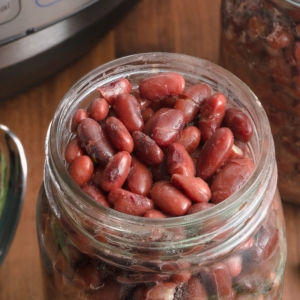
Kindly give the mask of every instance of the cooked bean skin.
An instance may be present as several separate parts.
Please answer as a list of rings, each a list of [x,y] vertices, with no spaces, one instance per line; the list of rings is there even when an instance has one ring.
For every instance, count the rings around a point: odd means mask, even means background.
[[[78,126],[82,120],[88,117],[88,114],[86,110],[81,108],[74,113],[74,114],[71,121],[71,130],[72,132],[76,132]]]
[[[84,150],[80,145],[80,143],[78,138],[77,136],[70,140],[66,147],[65,152],[65,159],[68,164],[71,164],[77,157],[82,155],[86,153],[85,152]]]
[[[199,106],[191,99],[188,98],[184,99],[178,99],[175,104],[173,108],[179,110],[183,113],[184,117],[184,122],[187,123],[191,122],[199,113]]]
[[[97,98],[91,102],[87,109],[87,114],[88,112],[89,117],[97,121],[100,121],[104,119],[108,114],[109,110],[109,106],[107,101],[103,98]]]
[[[185,89],[182,94],[188,98],[192,99],[200,108],[211,95],[211,88],[206,84],[199,83],[201,84],[196,84]]]
[[[170,110],[167,106],[156,111],[149,119],[145,124],[145,125],[142,131],[147,135],[150,136],[152,132],[153,127],[158,117],[162,114]]]
[[[227,160],[232,150],[232,147],[234,140],[232,132],[227,128],[218,128],[215,132],[210,138],[204,145],[200,153],[196,163],[196,175],[204,180],[211,178],[215,173]]]
[[[180,94],[183,90],[185,86],[185,80],[180,74],[172,72],[164,72],[166,73],[161,73],[147,78],[140,83],[139,87],[139,91],[142,97],[147,98],[151,100],[160,100],[166,97]]]
[[[162,181],[154,184],[154,185],[150,192],[150,196],[156,205],[164,212],[173,216],[180,216],[185,214],[188,210],[192,204],[191,200],[186,197],[180,190],[176,188],[168,182]]]
[[[188,126],[182,130],[181,135],[175,142],[181,144],[185,148],[188,153],[192,153],[198,146],[201,140],[201,133],[199,129],[197,127],[193,126]]]
[[[107,207],[110,207],[106,199],[106,197],[102,191],[94,185],[92,184],[86,184],[88,185],[84,185],[82,188],[83,191],[97,202]]]

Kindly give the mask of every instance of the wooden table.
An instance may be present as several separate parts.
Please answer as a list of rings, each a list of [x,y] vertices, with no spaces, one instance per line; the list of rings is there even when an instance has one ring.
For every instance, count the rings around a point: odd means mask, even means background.
[[[41,271],[35,223],[36,205],[38,192],[42,181],[44,157],[44,143],[47,128],[58,103],[70,87],[82,76],[97,66],[121,56],[142,52],[161,51],[183,53],[204,58],[217,63],[218,57],[220,26],[220,0],[142,0],[119,22],[117,26],[103,37],[89,52],[60,72],[40,84],[0,105],[0,123],[7,125],[18,135],[25,149],[28,165],[28,182],[25,200],[19,225],[9,252],[0,270],[0,300],[43,300]],[[293,300],[300,299],[300,208],[289,204],[284,204],[284,210],[286,219],[288,246],[288,256],[285,279],[284,300]]]

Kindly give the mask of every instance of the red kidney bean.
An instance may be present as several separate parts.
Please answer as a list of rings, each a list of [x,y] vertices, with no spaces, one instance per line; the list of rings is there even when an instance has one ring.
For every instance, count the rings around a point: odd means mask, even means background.
[[[90,103],[87,109],[87,114],[88,112],[89,117],[97,121],[101,121],[101,120],[105,119],[108,114],[109,110],[109,106],[107,101],[103,98],[96,98]]]
[[[92,184],[86,184],[88,185],[84,185],[82,188],[83,191],[97,202],[107,207],[110,207],[106,199],[106,197],[102,191],[94,185]]]
[[[128,175],[130,171],[131,159],[131,158],[130,154],[126,151],[123,151],[119,152],[109,159],[109,161],[104,170],[100,181],[99,184],[104,191],[108,192],[116,188],[121,188],[127,178]]]
[[[144,196],[147,196],[152,186],[153,182],[151,174],[148,168],[142,163],[138,160],[136,158],[132,157],[131,163],[131,167],[127,180],[126,188],[130,191],[137,194]]]
[[[230,196],[234,193],[241,188],[241,187],[251,175],[253,171],[254,167],[253,162],[249,159],[233,159],[220,170],[213,180],[211,186],[211,190],[212,194],[211,201],[216,204],[221,202]]]
[[[187,97],[191,99],[200,107],[211,95],[211,89],[207,84],[201,83],[202,84],[197,84],[189,87],[184,90],[182,94]]]
[[[65,150],[65,159],[68,164],[70,164],[78,157],[85,154],[85,153],[84,149],[80,146],[80,143],[78,137],[76,136],[68,142],[68,143]]]
[[[151,135],[152,131],[152,130],[157,119],[161,114],[165,113],[165,112],[170,110],[170,108],[161,108],[152,115],[145,125],[143,129],[143,133],[144,133],[149,136]]]
[[[151,165],[155,164],[159,164],[163,161],[164,155],[163,151],[160,148],[156,143],[155,141],[145,134],[139,131],[135,131],[132,135],[132,136],[134,143],[134,151],[137,155],[140,160],[145,163]]]
[[[122,94],[116,97],[113,107],[116,115],[116,116],[124,125],[128,130],[131,133],[135,131],[140,131],[143,129],[144,125],[139,104],[137,100],[133,95],[127,94]]]
[[[150,209],[152,210],[149,210],[145,213],[143,217],[150,218],[165,218],[166,216],[165,214],[160,211],[155,209]]]
[[[152,129],[151,136],[159,146],[166,147],[170,146],[174,141],[180,137],[184,124],[184,116],[181,111],[175,109],[171,109],[159,115],[156,120]]]
[[[106,164],[109,158],[114,155],[116,151],[111,145],[107,139],[105,133],[100,125],[94,120],[90,118],[85,118],[79,125],[77,129],[77,133],[81,144],[85,149],[94,162],[97,163]]]
[[[192,200],[196,202],[206,202],[206,203],[210,200],[211,194],[211,193],[210,189],[208,185],[205,181],[198,177],[185,176],[183,175],[178,174],[174,174],[171,179],[171,183],[176,187],[184,191],[185,194]]]
[[[222,124],[222,125],[227,127],[231,129],[235,138],[243,142],[249,142],[253,134],[253,127],[251,122],[247,115],[238,108],[234,107],[231,107],[226,109]]]
[[[133,140],[130,134],[127,129],[122,122],[118,119],[114,117],[110,117],[105,120],[106,127],[105,125],[105,130],[109,139],[114,146],[120,151],[126,151],[130,153],[133,151],[134,143],[133,145]]]
[[[212,203],[198,202],[200,203],[197,203],[193,204],[187,212],[187,215],[197,213],[201,211],[203,211],[212,207],[216,205]]]
[[[210,138],[204,145],[200,153],[196,163],[196,175],[204,180],[211,178],[215,173],[227,160],[231,152],[233,143],[234,141],[232,132],[227,128],[218,128],[215,132]]]
[[[208,98],[201,108],[201,113],[199,123],[198,125],[201,132],[201,137],[203,142],[206,142],[210,137],[220,126],[225,113],[226,105],[227,101],[225,96],[221,93],[217,93]]]
[[[188,153],[192,153],[198,146],[200,142],[201,138],[201,133],[197,127],[193,126],[188,126],[182,130],[181,135],[175,142],[182,145],[186,150]]]
[[[154,208],[154,201],[148,198],[119,188],[118,188],[111,190],[108,196],[109,198],[109,203],[114,202],[114,209],[120,212],[122,212],[131,215],[138,216],[142,216],[149,210]]]
[[[208,300],[208,296],[205,287],[202,282],[201,279],[195,276],[193,276],[188,280],[187,284],[184,288],[183,290],[183,294],[182,299],[187,300]]]
[[[129,94],[131,91],[132,87],[130,82],[125,78],[122,78],[110,83],[109,83],[97,88],[97,89],[101,94],[108,102],[111,105],[113,105],[115,100],[118,95],[123,94]]]
[[[190,271],[188,270],[183,270],[177,273],[172,274],[170,278],[170,281],[178,285],[186,282],[190,279],[192,275]]]
[[[148,107],[144,109],[141,112],[142,117],[144,122],[145,125],[147,121],[153,116],[154,112],[154,110],[152,108]]]
[[[180,74],[172,72],[164,72],[166,73],[161,73],[147,78],[142,81],[139,86],[139,89],[141,96],[147,98],[151,100],[160,100],[166,97],[181,94],[185,86],[185,80]]]
[[[69,169],[69,173],[72,178],[76,183],[77,185],[82,186],[86,184],[91,180],[93,175],[94,165],[92,161],[89,156],[85,155],[84,155],[77,157],[70,166]]]
[[[171,184],[165,181],[161,181],[154,184],[154,185],[150,191],[150,197],[158,207],[168,214],[175,216],[180,216],[185,214],[192,204],[191,200],[186,197],[180,190],[176,188]]]
[[[187,176],[191,176],[190,177],[195,175],[195,171],[194,164],[191,157],[183,146],[177,143],[172,143],[168,149],[167,160],[167,169],[170,174],[178,174]]]
[[[77,128],[79,124],[83,119],[88,118],[88,114],[86,110],[81,108],[76,111],[75,112],[72,118],[71,123],[71,130],[72,132],[76,132]]]
[[[184,121],[186,124],[192,121],[199,113],[199,107],[193,100],[188,98],[184,99],[180,98],[182,99],[178,99],[174,106],[174,109],[180,110],[183,113],[184,117]]]

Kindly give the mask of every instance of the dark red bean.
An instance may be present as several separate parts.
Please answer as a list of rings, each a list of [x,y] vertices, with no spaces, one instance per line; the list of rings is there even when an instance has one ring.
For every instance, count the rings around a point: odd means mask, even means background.
[[[84,185],[82,188],[83,191],[97,202],[107,207],[110,207],[106,199],[106,197],[102,191],[94,185],[92,184],[86,184],[88,185]]]
[[[216,205],[212,203],[199,202],[201,203],[197,203],[193,204],[187,212],[187,215],[197,213],[203,211],[212,207]]]
[[[151,100],[158,100],[162,99],[166,97],[181,94],[185,86],[185,80],[180,74],[172,72],[164,72],[166,73],[161,73],[147,78],[142,81],[139,86],[139,89],[141,96],[147,98]]]
[[[176,188],[171,184],[165,181],[161,181],[154,184],[153,188],[150,191],[150,196],[156,205],[158,207],[168,214],[175,216],[180,216],[185,214],[192,204],[190,199],[187,198],[180,190]]]
[[[93,175],[94,167],[93,163],[89,156],[85,155],[84,155],[77,157],[70,166],[69,169],[69,173],[72,178],[76,183],[77,185],[82,186],[86,184],[91,180]]]
[[[227,160],[231,152],[234,140],[232,132],[227,128],[218,128],[215,132],[210,138],[204,145],[200,153],[196,163],[196,175],[204,180],[211,178],[215,173]]]
[[[153,127],[158,117],[162,114],[171,109],[169,108],[161,108],[153,114],[150,118],[145,124],[143,131],[143,133],[144,133],[149,136],[151,135]]]
[[[154,208],[154,204],[152,200],[146,197],[132,193],[128,191],[122,189],[116,188],[111,191],[108,196],[109,198],[109,203],[114,202],[114,209],[120,212],[136,216],[142,216],[149,210],[153,208]]]
[[[220,126],[225,113],[226,105],[227,101],[225,96],[221,93],[216,93],[209,98],[204,104],[201,108],[201,113],[199,123],[199,128],[201,132],[201,138],[203,142],[206,142],[210,137]]]
[[[195,175],[195,171],[194,164],[192,159],[186,150],[182,145],[175,143],[174,143],[168,148],[167,157],[167,169],[170,174],[178,174],[192,177],[193,176]]]
[[[152,210],[148,210],[144,215],[145,218],[165,218],[166,216],[165,214],[160,211],[155,209],[150,209]]]
[[[246,142],[250,141],[251,138],[253,134],[253,127],[251,122],[247,115],[238,108],[232,107],[226,109],[222,124],[224,126],[230,128],[233,134],[236,139],[246,143]]]
[[[140,131],[143,129],[144,125],[139,104],[137,100],[133,95],[127,94],[123,94],[116,97],[113,107],[117,118],[121,121],[128,130],[131,133],[135,131]]]
[[[66,147],[65,152],[65,159],[68,164],[70,164],[78,157],[85,154],[85,153],[84,149],[80,146],[80,143],[78,137],[75,137],[69,141]]]
[[[187,300],[208,300],[208,296],[204,285],[201,281],[201,279],[195,276],[193,276],[188,280],[187,284],[184,288],[183,290],[183,294],[182,299]]]
[[[133,145],[133,140],[130,134],[127,129],[122,122],[118,119],[114,117],[110,117],[105,120],[106,127],[105,125],[105,130],[109,139],[114,146],[120,151],[126,151],[130,153],[133,151],[134,143]]]
[[[166,158],[164,158],[162,162],[162,163],[156,165],[152,165],[151,164],[150,169],[153,179],[154,182],[159,181],[164,181],[162,180],[168,181],[171,179],[171,175],[167,172],[166,162]]]
[[[186,88],[182,94],[187,97],[191,99],[200,107],[211,95],[211,88],[206,84],[200,83],[202,84],[197,84]]]
[[[141,112],[144,123],[146,124],[147,121],[153,116],[154,112],[154,110],[152,108],[148,107],[144,109]]]
[[[130,82],[125,78],[122,78],[110,83],[109,83],[97,88],[97,89],[101,94],[108,102],[111,105],[113,105],[115,100],[118,95],[123,94],[129,94],[131,91],[132,87]]]
[[[188,153],[192,153],[198,146],[200,142],[201,138],[201,133],[197,127],[193,126],[188,126],[182,130],[181,135],[175,142],[182,145],[186,150]]]
[[[109,106],[107,101],[103,98],[97,98],[91,102],[88,107],[87,110],[89,117],[97,121],[100,121],[104,119],[108,114],[109,110]]]
[[[120,151],[122,152],[119,152],[109,159],[109,161],[104,170],[100,181],[99,184],[104,191],[108,192],[112,190],[117,188],[121,188],[127,178],[128,175],[130,171],[131,159],[131,157],[129,153],[125,151]]]
[[[131,163],[131,167],[127,180],[126,188],[130,191],[137,194],[145,196],[147,196],[152,186],[153,182],[151,174],[148,168],[142,163],[138,160],[136,158],[132,157]]]
[[[159,115],[156,120],[152,129],[151,136],[159,146],[166,147],[170,146],[174,141],[180,137],[184,124],[184,117],[181,111],[175,109],[171,109]]]
[[[97,267],[98,266],[91,263],[86,263],[88,264],[79,265],[76,269],[74,277],[72,281],[72,283],[78,290],[91,289],[96,289],[100,287],[102,283],[101,282],[101,275],[102,277],[101,270]]]
[[[97,163],[106,164],[111,156],[115,155],[115,150],[107,139],[105,133],[99,124],[94,120],[90,118],[85,118],[79,125],[77,129],[77,133],[81,144],[85,149],[94,162]]]
[[[196,202],[206,202],[206,203],[210,200],[211,196],[211,192],[209,187],[207,183],[203,180],[201,178],[197,177],[186,176],[178,174],[174,174],[171,179],[171,183],[176,187],[184,191],[185,194],[192,200]]]
[[[233,159],[220,170],[213,180],[211,186],[212,197],[211,198],[212,202],[216,204],[221,202],[230,196],[242,187],[254,170],[254,166],[252,160],[248,159]]]
[[[186,98],[184,99],[178,99],[175,105],[174,104],[174,109],[180,110],[183,113],[184,117],[184,121],[186,124],[192,121],[199,113],[199,107],[192,99]]]
[[[71,130],[72,132],[76,132],[78,126],[83,119],[88,118],[88,114],[86,110],[84,109],[78,109],[74,114],[71,121]]]
[[[161,149],[156,143],[155,141],[148,136],[143,133],[139,131],[137,131],[132,134],[132,136],[134,143],[134,151],[137,155],[140,160],[145,163],[151,165],[159,164],[163,161],[164,155],[163,151]]]

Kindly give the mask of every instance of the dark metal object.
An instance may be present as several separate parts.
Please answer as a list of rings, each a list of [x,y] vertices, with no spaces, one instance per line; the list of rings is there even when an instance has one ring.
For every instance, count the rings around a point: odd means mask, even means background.
[[[61,69],[89,50],[103,35],[117,23],[120,19],[138,0],[101,0],[68,18],[37,32],[30,33],[26,36],[6,44],[0,46],[0,101],[13,96]]]

